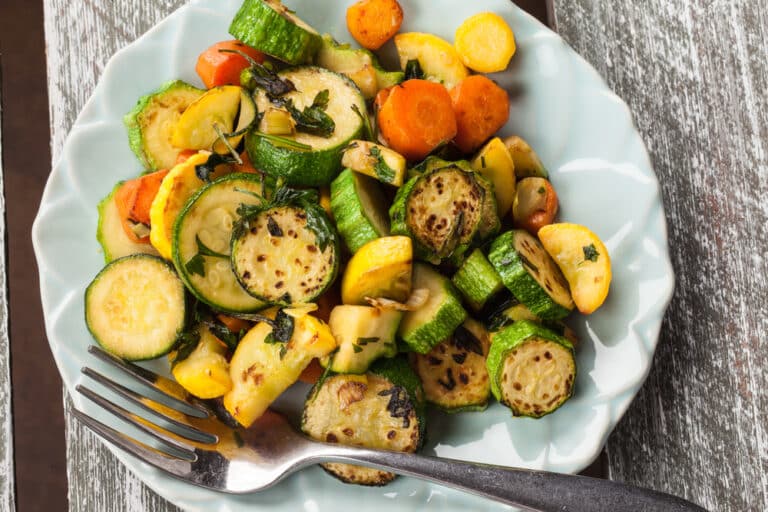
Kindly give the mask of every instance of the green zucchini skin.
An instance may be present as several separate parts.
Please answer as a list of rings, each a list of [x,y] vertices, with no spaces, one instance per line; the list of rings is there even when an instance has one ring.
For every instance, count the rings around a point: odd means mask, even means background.
[[[171,132],[177,120],[188,106],[204,94],[204,91],[180,80],[174,80],[166,83],[156,90],[141,97],[138,101],[134,109],[125,115],[123,120],[128,132],[129,146],[146,170],[168,169],[175,165],[176,159],[183,148],[175,148],[170,144]]]
[[[339,232],[352,254],[368,242],[389,234],[388,218],[382,192],[378,184],[374,179],[354,172],[350,169],[346,169],[331,183],[331,209]]]
[[[363,115],[367,115],[365,100],[354,82],[342,75],[315,66],[304,66],[280,71],[279,76],[295,83],[299,89],[304,84],[319,83],[321,79],[332,83],[333,88],[329,87],[332,103],[343,94],[347,96],[350,101],[339,99],[338,109],[330,104],[326,112],[335,120],[336,126],[332,141],[326,138],[299,133],[295,136],[296,141],[311,146],[313,149],[295,149],[278,145],[261,135],[256,127],[245,136],[245,147],[254,166],[274,178],[282,178],[287,185],[303,187],[319,187],[329,185],[342,169],[341,162],[344,150],[351,141],[361,137],[364,127],[364,120],[358,116],[352,108],[354,104]],[[297,100],[297,109],[311,104],[315,96],[302,97],[302,92],[287,93],[285,97]],[[258,107],[262,112],[270,103],[263,91],[257,89],[255,95]],[[342,122],[341,116],[347,116],[346,122]],[[331,110],[337,110],[336,114]]]
[[[104,254],[105,263],[109,263],[115,259],[134,254],[147,254],[159,256],[159,254],[151,244],[135,243],[124,232],[117,207],[114,198],[116,191],[122,186],[123,182],[117,183],[111,192],[98,205],[98,215],[97,240],[101,246]]]
[[[452,278],[452,282],[462,294],[469,305],[476,312],[482,310],[487,301],[505,288],[500,277],[479,248],[472,252]]]
[[[573,304],[567,284],[559,269],[536,239],[526,232],[521,230],[512,230],[504,233],[495,239],[491,244],[488,258],[506,286],[521,303],[525,304],[532,313],[545,320],[558,320],[567,316],[573,308]],[[526,240],[522,241],[539,255],[541,265],[535,265],[519,253],[515,246],[515,240],[522,238]],[[556,302],[544,286],[563,291],[568,295],[566,305]],[[534,275],[545,281],[545,286],[540,285]]]
[[[178,277],[172,265],[159,257],[146,254],[134,254],[114,260],[103,268],[90,283],[85,292],[85,320],[87,328],[95,340],[107,351],[123,359],[136,361],[153,359],[168,353],[174,346],[188,324],[190,308],[184,284]],[[116,323],[125,323],[127,317],[131,317],[118,331]],[[139,297],[143,300],[135,301]]]
[[[233,173],[224,176],[204,186],[193,195],[179,214],[173,226],[172,251],[173,261],[178,273],[191,293],[200,301],[219,311],[232,314],[256,312],[266,307],[266,303],[253,297],[240,287],[235,274],[230,269],[229,257],[223,259],[205,256],[203,265],[205,276],[192,273],[187,267],[188,263],[198,252],[195,242],[200,227],[198,223],[214,210],[225,211],[234,220],[236,216],[236,211],[240,204],[258,204],[258,198],[246,193],[237,193],[237,189],[259,194],[262,186],[261,178],[257,174]],[[222,260],[228,268],[219,274],[221,281],[215,286],[210,283],[210,274]],[[231,237],[231,228],[220,234],[228,249]]]
[[[245,0],[230,25],[228,32],[237,39],[258,50],[284,62],[295,65],[310,62],[322,45],[322,40],[316,31],[301,21],[277,0]]]
[[[513,415],[539,418],[555,411],[572,396],[576,374],[576,366],[573,346],[570,341],[546,328],[533,322],[521,320],[494,334],[492,338],[491,348],[487,360],[487,367],[491,380],[491,391],[500,402],[512,410]],[[537,369],[549,364],[555,364],[561,360],[565,362],[567,370],[556,383],[559,389],[544,389],[549,393],[535,399],[548,400],[540,409],[538,404],[513,400],[511,403],[507,395],[513,390],[529,392],[528,387],[541,385],[539,378],[530,382],[513,382],[505,379],[504,368],[508,358],[515,357],[535,343],[540,345],[534,361],[528,360],[526,352],[521,355],[527,359],[523,364],[527,366],[538,365]],[[537,356],[543,348],[545,357]],[[552,373],[552,367],[544,368]],[[556,396],[550,400],[551,394]]]

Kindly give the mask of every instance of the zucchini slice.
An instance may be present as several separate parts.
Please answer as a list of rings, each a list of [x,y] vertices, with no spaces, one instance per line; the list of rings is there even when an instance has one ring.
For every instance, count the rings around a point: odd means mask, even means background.
[[[403,183],[407,168],[407,161],[403,156],[391,149],[375,143],[362,140],[354,140],[345,150],[341,165],[356,172],[370,176],[383,183],[400,187]]]
[[[331,183],[331,209],[339,232],[351,252],[355,253],[368,242],[389,235],[389,221],[385,199],[377,182],[371,178],[346,169]]]
[[[98,205],[98,216],[97,239],[104,253],[105,263],[109,263],[115,259],[134,254],[141,254],[160,255],[151,244],[133,242],[125,233],[114,198],[115,193],[121,186],[123,182],[119,182],[108,195]]]
[[[470,318],[469,317],[449,338],[435,346],[428,354],[415,354],[414,359],[414,368],[422,383],[427,401],[448,412],[478,411],[486,409],[490,393],[490,382],[486,365],[486,359],[490,346],[490,336],[481,324]]]
[[[424,305],[415,311],[405,312],[398,331],[399,336],[407,345],[413,351],[424,354],[429,352],[433,347],[450,336],[458,326],[465,321],[467,314],[462,306],[457,292],[449,280],[425,264],[415,263],[413,267],[413,289],[425,288],[429,290],[429,297]]]
[[[401,236],[392,236],[379,238],[365,245],[349,260],[343,276],[341,289],[342,301],[346,304],[367,305],[366,297],[377,299],[384,298],[405,304],[411,294],[413,257],[412,242],[410,238]]]
[[[117,259],[106,266],[89,285],[85,294],[85,316],[87,327],[97,342],[107,351],[121,358],[129,360],[142,360],[156,358],[170,351],[185,328],[187,316],[186,295],[184,285],[170,265],[160,258],[144,254],[138,254]]]
[[[476,312],[482,310],[486,302],[505,288],[500,277],[483,253],[481,249],[475,249],[465,261],[452,278],[452,282],[461,293],[470,307]]]
[[[392,234],[411,236],[414,240],[414,248],[417,256],[430,262],[437,263],[442,259],[466,251],[481,226],[485,190],[478,181],[473,171],[465,171],[455,164],[427,172],[413,178],[400,188],[390,209],[391,227]]]
[[[162,169],[169,169],[175,165],[179,154],[185,148],[174,146],[171,142],[174,127],[185,110],[206,92],[177,79],[165,84],[155,91],[140,98],[135,108],[124,117],[124,123],[128,130],[129,145],[144,167],[149,170]]]
[[[520,302],[526,305],[532,313],[545,320],[555,320],[563,318],[575,307],[568,285],[561,271],[536,238],[522,230],[513,230],[504,233],[492,242],[489,254],[489,260],[506,286]]]
[[[281,102],[291,100],[299,112],[313,104],[319,93],[328,90],[329,97],[324,112],[335,122],[333,133],[328,137],[306,133],[298,126],[294,139],[288,139],[290,144],[282,143],[254,129],[246,135],[246,149],[255,167],[276,178],[282,177],[288,185],[316,187],[330,184],[340,171],[343,150],[353,140],[359,138],[362,133],[367,113],[365,101],[357,86],[348,78],[328,70],[312,66],[288,69],[278,74],[280,78],[290,80],[297,89],[280,97]],[[275,106],[262,88],[254,91],[258,112],[265,112]]]
[[[301,64],[310,62],[321,46],[322,42],[320,35],[316,31],[287,8],[278,0],[245,0],[240,9],[236,14],[229,28],[229,33],[242,42],[260,51],[289,64]]]
[[[411,453],[419,449],[424,439],[425,425],[423,394],[419,380],[402,357],[390,359],[380,359],[364,375],[334,375],[318,382],[311,392],[305,404],[301,429],[309,436],[320,441]],[[327,463],[322,466],[328,473],[346,483],[374,486],[387,484],[395,478],[395,474],[375,469],[339,463]]]
[[[398,353],[395,338],[402,316],[401,312],[376,308],[368,306],[346,305],[339,305],[334,308],[329,319],[329,326],[338,344],[338,350],[320,362],[324,366],[329,367],[334,373],[364,373],[375,360],[381,357],[393,357]]]
[[[332,224],[320,206],[306,204],[302,206],[292,205],[274,206],[259,212],[254,216],[241,219],[232,237],[231,263],[238,280],[244,289],[251,295],[269,303],[286,305],[309,302],[322,294],[333,282],[337,274],[339,255],[338,241]],[[317,229],[323,230],[323,238],[317,234]]]
[[[241,287],[230,265],[229,247],[234,223],[237,218],[237,210],[241,204],[259,204],[260,199],[253,194],[260,194],[262,183],[258,174],[233,173],[225,176],[205,186],[194,195],[179,215],[173,227],[173,260],[177,270],[190,291],[200,300],[219,311],[230,313],[244,313],[258,311],[266,304],[250,295]]]
[[[186,358],[179,360],[179,352],[172,352],[169,358],[172,365],[172,374],[176,381],[191,394],[202,399],[211,399],[220,397],[230,390],[232,385],[229,369],[229,363],[226,358],[227,346],[212,334],[206,326],[200,324],[198,331],[200,337],[197,345]]]
[[[571,342],[575,349],[578,345],[578,338],[574,330],[561,320],[543,320],[531,312],[525,305],[520,303],[513,296],[502,303],[493,311],[488,313],[484,320],[486,327],[491,331],[498,331],[513,324],[514,322],[525,320],[539,324],[559,335],[564,337]]]
[[[576,366],[572,344],[568,340],[541,326],[526,320],[521,320],[493,335],[490,352],[487,361],[488,372],[491,377],[491,389],[495,397],[504,405],[510,408],[514,416],[524,416],[538,418],[553,412],[572,396],[576,373]]]

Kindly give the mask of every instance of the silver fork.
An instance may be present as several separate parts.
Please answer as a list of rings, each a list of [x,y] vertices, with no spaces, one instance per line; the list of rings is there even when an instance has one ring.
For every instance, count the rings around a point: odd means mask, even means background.
[[[705,511],[701,507],[671,495],[601,479],[496,466],[411,454],[373,450],[314,441],[297,432],[281,414],[270,411],[248,429],[230,426],[220,419],[210,405],[191,397],[176,383],[141,367],[118,359],[95,346],[90,346],[90,353],[154,390],[157,399],[150,398],[116,382],[87,367],[81,369],[84,374],[136,406],[154,420],[150,420],[101,396],[81,384],[76,389],[86,398],[153,438],[162,449],[143,443],[79,411],[74,411],[78,419],[100,436],[141,460],[191,484],[226,493],[248,493],[268,488],[299,469],[322,462],[354,463],[427,480],[528,510],[544,512],[558,511],[601,512],[632,511],[666,512]]]

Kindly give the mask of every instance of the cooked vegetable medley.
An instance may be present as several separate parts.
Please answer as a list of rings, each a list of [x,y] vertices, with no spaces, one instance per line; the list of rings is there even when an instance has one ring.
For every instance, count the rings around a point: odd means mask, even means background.
[[[453,43],[430,33],[398,33],[408,14],[395,0],[361,0],[347,9],[346,26],[362,50],[319,33],[277,0],[245,0],[229,27],[232,37],[201,51],[195,67],[200,83],[169,82],[144,95],[125,118],[130,146],[145,172],[130,180],[118,182],[98,206],[98,238],[106,263],[85,294],[86,324],[98,343],[113,354],[133,361],[167,356],[173,376],[192,396],[219,401],[233,419],[248,428],[286,390],[299,380],[315,383],[305,403],[302,428],[309,436],[324,441],[414,453],[425,439],[425,403],[451,413],[484,410],[494,397],[514,415],[537,418],[554,412],[573,395],[576,377],[576,334],[562,321],[575,309],[590,315],[606,301],[611,279],[610,255],[598,236],[583,225],[556,222],[559,204],[551,176],[532,147],[519,136],[498,137],[510,116],[510,94],[485,74],[505,70],[516,51],[513,29],[498,14],[478,13],[460,25]],[[347,483],[383,485],[395,478],[391,473],[341,464],[325,464],[326,471]],[[386,70],[374,52],[392,39],[400,57],[400,69]]]

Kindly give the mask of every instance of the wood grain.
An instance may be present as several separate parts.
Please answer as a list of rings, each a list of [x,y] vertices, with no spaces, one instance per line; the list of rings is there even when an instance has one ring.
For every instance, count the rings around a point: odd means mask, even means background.
[[[6,247],[5,204],[4,194],[0,194],[0,512],[11,512],[15,510],[14,474],[12,413],[11,406],[12,402],[10,370],[10,345],[8,319],[8,304],[6,272]],[[0,75],[0,191],[4,190],[3,176],[2,129],[2,79]]]
[[[768,511],[768,317],[765,301],[768,297],[768,202],[768,13],[765,2],[694,0],[630,0],[618,3],[589,0],[554,0],[557,27],[566,40],[594,66],[633,111],[661,182],[669,228],[671,254],[677,277],[676,293],[667,315],[650,376],[622,422],[611,437],[607,448],[610,477],[681,495],[715,511]]]

